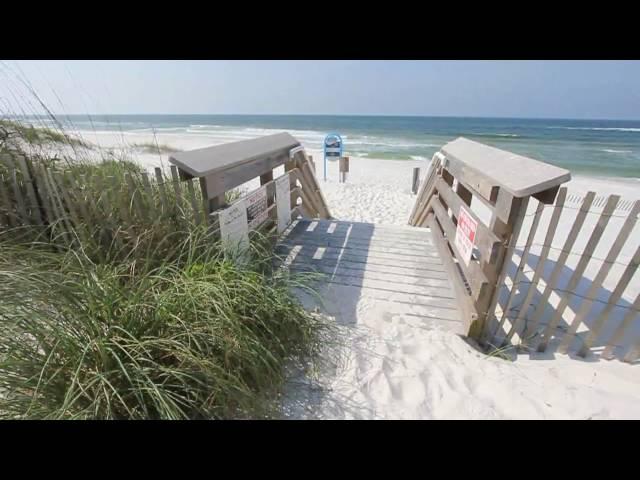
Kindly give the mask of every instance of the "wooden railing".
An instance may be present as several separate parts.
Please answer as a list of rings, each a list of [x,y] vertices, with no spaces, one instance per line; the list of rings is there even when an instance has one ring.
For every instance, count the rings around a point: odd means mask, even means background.
[[[184,229],[190,224],[208,224],[215,234],[219,211],[229,206],[226,195],[238,187],[258,177],[262,188],[266,189],[268,219],[256,229],[273,233],[276,217],[274,168],[282,167],[289,176],[291,208],[289,222],[299,216],[311,218],[330,218],[330,213],[307,155],[297,140],[287,133],[170,155],[171,166],[168,172],[156,166],[151,174],[133,169],[93,169],[89,166],[49,167],[42,162],[33,161],[19,152],[0,153],[0,232],[10,229],[17,233],[23,227],[36,227],[56,242],[73,243],[78,235],[100,236],[106,245],[127,236],[125,230],[159,222],[172,222],[177,229]]]
[[[225,194],[231,190],[259,177],[260,188],[266,188],[268,219],[253,229],[268,233],[273,233],[277,222],[276,211],[274,170],[284,165],[284,174],[289,176],[290,187],[291,221],[298,217],[317,218],[331,218],[328,207],[317,180],[311,159],[297,140],[288,134],[284,133],[259,138],[195,150],[171,154],[169,161],[180,169],[180,177],[186,180],[196,177],[200,179],[201,192],[205,202],[211,227],[214,231],[218,230],[219,215],[221,211],[232,206],[225,201]]]
[[[297,218],[331,218],[326,203],[319,188],[314,174],[308,172],[309,160],[303,151],[294,155],[292,159],[285,163],[285,174],[275,179],[267,180],[258,188],[266,188],[268,219],[253,229],[265,235],[272,235],[276,233],[277,215],[275,197],[275,185],[279,178],[288,175],[290,184],[290,201],[291,209],[286,223],[289,223]],[[248,192],[232,202],[221,206],[209,215],[211,229],[219,234],[219,215],[221,211],[244,199],[254,192]],[[262,174],[261,179],[266,175]]]
[[[460,138],[445,145],[433,158],[430,168],[421,185],[408,224],[420,227],[430,227],[453,281],[467,334],[479,340],[489,317],[493,315],[496,306],[498,286],[503,283],[506,275],[505,260],[512,255],[529,200],[532,196],[544,203],[552,203],[561,184],[570,179],[569,171],[465,139]],[[457,227],[462,214],[467,222],[477,224],[471,255],[462,251],[455,237],[461,233]],[[480,218],[479,211],[487,213],[488,218]]]

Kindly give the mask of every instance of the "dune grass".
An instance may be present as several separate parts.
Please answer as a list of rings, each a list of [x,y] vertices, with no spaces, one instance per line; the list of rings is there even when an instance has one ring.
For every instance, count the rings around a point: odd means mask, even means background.
[[[242,264],[224,258],[214,244],[203,250],[203,240],[193,235],[182,245],[176,259],[159,266],[133,261],[98,265],[77,251],[52,252],[42,246],[3,244],[0,253],[0,324],[0,391],[6,392],[0,402],[0,416],[7,418],[84,419],[171,419],[263,417],[275,409],[274,397],[282,384],[285,364],[314,356],[324,324],[294,301],[289,289],[297,280],[278,270],[267,275],[257,263]]]
[[[142,143],[134,143],[133,146],[136,149],[140,150],[145,153],[156,154],[177,152],[182,151],[177,148],[170,145],[150,142],[144,142]]]
[[[152,188],[145,185],[138,165],[124,161],[66,162],[58,171],[75,179],[74,188],[61,177],[61,187],[68,187],[69,198],[58,206],[65,210],[72,204],[77,220],[69,223],[70,209],[65,219],[40,226],[0,227],[0,418],[112,419],[264,418],[277,410],[277,394],[285,379],[285,366],[313,361],[330,327],[320,317],[306,312],[291,293],[292,287],[308,288],[309,275],[292,275],[273,268],[273,257],[263,238],[252,243],[251,262],[237,262],[225,255],[205,223],[195,223],[190,205],[167,184],[163,191],[152,177]],[[51,161],[51,169],[59,168],[57,162],[41,157],[30,159],[34,170],[38,161]],[[149,214],[138,214],[135,204],[139,202]]]
[[[0,145],[10,144],[16,141],[21,141],[30,145],[63,144],[80,147],[91,148],[90,144],[82,139],[76,138],[65,133],[51,128],[40,126],[36,127],[32,125],[13,120],[5,119],[0,119]]]

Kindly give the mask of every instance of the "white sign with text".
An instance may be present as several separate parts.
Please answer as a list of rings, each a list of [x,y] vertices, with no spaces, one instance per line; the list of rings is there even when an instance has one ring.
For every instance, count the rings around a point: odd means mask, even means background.
[[[226,249],[246,249],[249,245],[247,214],[247,206],[243,198],[219,213],[219,218],[221,239]]]
[[[290,183],[289,174],[287,173],[275,180],[276,201],[277,219],[277,229],[278,233],[282,233],[286,229],[289,224],[291,219],[290,190]]]

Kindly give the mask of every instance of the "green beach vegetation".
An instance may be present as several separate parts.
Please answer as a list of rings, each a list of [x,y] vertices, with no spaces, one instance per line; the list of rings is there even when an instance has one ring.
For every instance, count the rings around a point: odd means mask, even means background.
[[[8,119],[0,119],[0,146],[11,145],[17,147],[16,142],[23,142],[29,145],[63,144],[80,147],[91,148],[90,144],[84,140],[69,135],[64,132],[41,126],[37,127],[29,124]]]
[[[177,148],[170,145],[154,143],[152,142],[143,142],[141,143],[134,143],[133,146],[136,149],[141,151],[145,153],[156,154],[163,154],[182,151]]]
[[[252,242],[250,262],[238,262],[224,254],[213,232],[197,217],[198,191],[192,203],[173,183],[150,178],[137,164],[125,160],[65,161],[44,156],[32,157],[18,146],[35,138],[64,138],[17,126],[6,122],[20,141],[0,146],[0,166],[0,232],[0,418],[36,419],[183,419],[254,418],[274,415],[288,366],[313,363],[329,327],[321,317],[305,311],[292,294],[292,288],[308,288],[309,275],[292,274],[274,267],[273,255],[265,238]],[[16,182],[28,181],[27,177],[45,179],[34,183],[37,208],[27,209],[14,194]],[[12,224],[12,216],[20,210],[46,220],[28,226]],[[8,166],[20,156],[26,157],[25,171]],[[47,217],[50,210],[60,215]]]

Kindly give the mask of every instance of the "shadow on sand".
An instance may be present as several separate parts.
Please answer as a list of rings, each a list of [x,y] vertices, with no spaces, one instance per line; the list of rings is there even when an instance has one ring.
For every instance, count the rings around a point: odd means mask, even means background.
[[[492,327],[493,331],[497,330],[496,338],[504,339],[513,326],[511,322],[518,317],[529,288],[535,288],[532,300],[524,315],[524,322],[518,325],[517,334],[521,342],[517,351],[530,353],[531,358],[543,360],[554,358],[566,334],[570,329],[573,319],[585,302],[593,300],[566,352],[570,357],[585,361],[595,362],[605,358],[601,354],[611,342],[630,309],[634,312],[621,337],[610,350],[610,359],[622,360],[640,342],[640,315],[630,302],[621,297],[610,311],[595,337],[591,339],[591,347],[585,351],[583,347],[612,295],[612,291],[602,286],[597,289],[594,295],[587,296],[592,286],[592,280],[585,277],[580,278],[576,287],[570,291],[567,287],[574,270],[570,266],[564,265],[560,272],[559,280],[546,302],[543,295],[546,283],[534,286],[530,283],[532,274],[540,259],[538,255],[529,252],[524,272],[528,273],[527,278],[521,275],[509,311],[505,313],[507,319],[502,329],[497,329],[501,316],[497,315],[498,321],[494,321]],[[551,332],[545,350],[539,351],[540,341],[545,337],[544,333],[555,314],[561,297],[568,302],[557,325]],[[556,265],[555,260],[545,259],[541,277],[545,282],[549,280]],[[501,312],[507,305],[510,288],[503,285],[498,302]],[[541,308],[542,310],[539,323],[535,331],[531,331],[532,323]],[[517,266],[512,260],[509,270],[509,278],[513,279]],[[503,351],[510,356],[515,356],[516,349],[506,347]],[[522,250],[515,250],[519,261]],[[638,363],[638,358],[632,359],[632,363]]]

